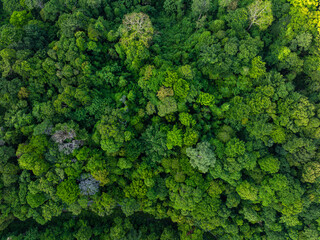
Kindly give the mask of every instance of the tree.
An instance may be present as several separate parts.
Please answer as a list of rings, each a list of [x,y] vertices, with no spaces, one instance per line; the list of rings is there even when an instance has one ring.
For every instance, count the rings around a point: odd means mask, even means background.
[[[196,122],[193,118],[191,114],[183,112],[179,114],[179,119],[181,123],[182,124],[187,127],[190,127],[192,124],[192,126],[196,124]]]
[[[126,198],[120,203],[120,204],[122,211],[127,217],[130,216],[140,209],[140,205],[139,204],[135,199],[131,198],[130,199]]]
[[[137,39],[143,43],[146,47],[148,47],[153,35],[154,29],[153,29],[151,21],[148,15],[144,14],[146,13],[132,13],[125,15],[122,24],[119,29],[120,32],[122,37],[121,37],[120,41],[123,46],[128,46],[129,43]]]
[[[249,18],[250,24],[248,28],[249,31],[253,25],[257,25],[258,26],[260,30],[266,30],[273,20],[272,8],[272,4],[271,1],[265,0],[266,1],[260,0],[256,0],[256,1],[248,6]]]
[[[244,181],[238,185],[236,189],[237,192],[241,198],[245,200],[256,201],[258,200],[258,189],[253,185],[247,181]]]
[[[184,134],[183,141],[184,145],[189,146],[191,146],[197,143],[199,138],[199,134],[195,129],[191,128],[187,128],[185,133]]]
[[[184,14],[184,5],[185,7],[183,0],[165,0],[163,4],[164,11],[170,16],[173,16],[177,18],[177,19],[181,19]]]
[[[44,8],[41,9],[40,14],[43,20],[45,21],[49,21],[54,22],[64,10],[64,7],[59,0],[51,0],[44,5]]]
[[[5,46],[9,46],[10,49],[20,41],[22,40],[23,36],[23,30],[19,28],[16,28],[8,24],[9,25],[4,25],[1,30],[0,37],[0,43]],[[7,51],[9,50],[4,50]]]
[[[93,231],[91,227],[86,225],[88,224],[86,223],[85,222],[80,220],[79,222],[78,222],[80,226],[77,232],[73,234],[74,238],[78,240],[87,240],[91,239],[92,235],[93,235]]]
[[[194,16],[198,17],[198,20],[205,14],[210,10],[211,6],[211,1],[209,0],[193,0],[191,8]]]
[[[308,227],[305,227],[303,231],[299,232],[299,239],[304,240],[310,239],[311,240],[315,240],[319,238],[319,233],[316,229]]]
[[[163,117],[169,114],[176,112],[178,110],[177,108],[177,104],[174,98],[172,97],[167,97],[162,100],[164,101],[161,101],[157,107],[158,107],[158,115],[161,117]]]
[[[117,166],[122,169],[128,169],[132,168],[132,162],[125,158],[120,158],[118,162]]]
[[[320,164],[317,162],[310,162],[306,164],[305,164],[303,168],[303,172],[302,177],[305,182],[313,183],[317,181],[317,180],[320,176]]]
[[[101,6],[103,1],[101,0],[83,0],[78,2],[80,2],[79,6],[80,5],[82,7],[87,8],[89,7],[94,9],[95,8],[99,8],[103,7]]]
[[[98,144],[100,141],[101,148],[109,154],[117,152],[124,143],[126,141],[131,140],[127,138],[125,133],[127,129],[127,120],[125,114],[119,109],[107,109],[106,112],[107,112],[96,125],[95,140]]]
[[[101,196],[97,196],[94,200],[94,202],[90,207],[92,210],[100,216],[106,216],[110,215],[113,211],[113,210],[117,205],[117,203],[115,199],[113,199],[111,195],[105,192],[102,192]]]
[[[121,58],[123,51],[127,57],[126,62],[131,70],[138,72],[142,65],[145,60],[149,58],[149,53],[148,48],[154,32],[151,21],[148,15],[144,13],[132,13],[124,16],[122,24],[119,28],[119,30],[121,37],[119,44],[120,45],[116,45],[116,49]]]
[[[193,167],[198,168],[200,172],[205,173],[211,168],[215,166],[216,158],[211,146],[209,142],[201,142],[197,144],[196,148],[192,148],[190,147],[186,149],[186,153],[189,158],[190,158],[190,162]]]
[[[219,0],[219,5],[222,7],[227,7],[234,1],[232,0]]]
[[[169,88],[162,86],[159,90],[157,94],[157,96],[161,101],[165,99],[164,98],[171,96],[175,95],[174,94],[174,93],[172,88]]]
[[[80,190],[75,180],[71,179],[69,179],[60,183],[57,187],[57,196],[65,203],[69,205],[73,203],[77,200],[80,193]]]
[[[35,194],[28,193],[27,197],[26,198],[27,202],[32,208],[36,208],[43,204],[43,203],[47,200],[44,194],[43,193],[39,193]]]
[[[83,195],[92,195],[96,194],[99,190],[99,187],[100,183],[90,175],[88,176],[82,175],[81,178],[81,180],[79,184],[80,192]]]
[[[263,170],[270,173],[274,173],[278,172],[278,171],[280,167],[280,161],[276,158],[272,156],[268,156],[268,157],[263,158],[258,161],[259,164],[262,170]]]
[[[173,88],[175,95],[176,96],[180,99],[183,100],[187,97],[190,89],[188,82],[183,79],[178,79],[177,82],[174,83]]]
[[[206,106],[210,106],[214,104],[214,99],[216,98],[212,95],[208,93],[200,92],[200,93],[198,97],[198,102],[202,105]]]
[[[72,129],[68,131],[65,127],[65,129],[56,131],[52,136],[52,140],[58,143],[58,148],[60,152],[62,152],[67,155],[70,154],[76,149],[83,145],[83,141],[81,140],[74,140],[75,136],[76,138],[76,132]],[[65,142],[65,140],[68,140],[68,142]]]
[[[57,23],[60,28],[61,34],[64,36],[68,37],[72,37],[77,30],[86,29],[87,27],[87,18],[83,13],[79,12],[76,12],[72,14],[68,14],[64,13],[61,15],[60,15],[58,20]],[[58,7],[61,4],[57,4]],[[44,10],[47,8],[45,7],[43,10]]]
[[[222,142],[225,143],[229,141],[234,134],[234,133],[233,129],[229,126],[225,125],[223,125],[219,130],[217,134],[217,139]]]
[[[201,189],[186,185],[182,183],[181,183],[176,191],[170,191],[169,194],[170,200],[172,201],[174,209],[179,210],[190,212],[194,211],[198,206],[202,199],[202,195],[203,193]]]
[[[21,27],[27,23],[32,17],[31,13],[29,13],[25,10],[21,11],[14,11],[11,16],[10,19],[10,23],[15,26],[17,27]]]
[[[248,13],[246,9],[244,8],[239,8],[234,11],[230,11],[230,12],[226,17],[228,24],[232,29],[236,31],[242,32],[244,31],[246,26],[247,26],[248,17]]]
[[[150,125],[142,135],[143,145],[145,149],[145,153],[148,158],[149,159],[153,161],[151,162],[160,162],[163,158],[167,156],[169,152],[167,146],[167,136],[166,129],[162,128],[159,124],[155,125]]]
[[[14,183],[18,181],[18,174],[20,170],[20,168],[16,165],[12,163],[8,163],[3,166],[1,163],[0,167],[0,171],[2,174],[2,179],[4,186],[8,187],[9,186]]]
[[[25,0],[23,1],[26,7],[30,10],[39,8],[42,9],[44,8],[44,1],[42,0]]]
[[[3,0],[2,3],[3,10],[7,13],[10,14],[15,11],[20,10],[21,10],[21,5],[19,4],[19,0]]]
[[[16,154],[19,159],[18,158],[19,166],[23,169],[32,170],[35,175],[40,175],[44,173],[49,169],[49,165],[48,163],[44,158],[44,154],[48,145],[48,142],[45,135],[39,135],[37,136],[32,136],[32,137],[29,144],[20,144],[17,150]]]
[[[240,212],[243,214],[245,219],[249,221],[249,222],[253,224],[257,223],[262,220],[261,219],[258,213],[259,212],[257,212],[252,208],[245,206]]]
[[[261,57],[259,56],[257,57],[255,57],[252,61],[252,68],[250,69],[250,73],[249,73],[251,78],[255,78],[257,79],[261,77],[266,73],[265,62],[263,62]]]
[[[169,150],[176,146],[182,147],[183,139],[183,137],[182,130],[180,129],[175,125],[172,130],[167,133],[167,147]]]
[[[245,147],[245,143],[242,141],[236,138],[234,138],[227,142],[225,150],[225,154],[230,157],[236,157],[240,156],[244,154],[246,150]]]

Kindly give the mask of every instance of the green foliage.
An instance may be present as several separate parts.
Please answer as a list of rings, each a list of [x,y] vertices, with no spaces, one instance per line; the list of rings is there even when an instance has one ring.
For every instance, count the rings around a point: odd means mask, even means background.
[[[192,3],[192,7],[191,5],[192,12],[194,16],[198,17],[199,20],[203,14],[204,15],[209,11],[211,7],[211,3],[210,0],[193,0]]]
[[[237,186],[236,190],[240,197],[245,200],[256,201],[258,200],[258,190],[255,186],[251,184],[247,181],[243,181],[240,185]]]
[[[190,147],[186,149],[186,153],[189,158],[190,158],[190,162],[192,166],[198,168],[200,172],[206,173],[209,169],[215,166],[216,158],[211,146],[210,143],[206,142],[201,142],[197,144],[196,148],[192,148]]]
[[[126,125],[126,121],[121,111],[119,110],[111,110],[113,111],[108,111],[108,115],[103,116],[100,121],[96,124],[96,128],[97,130],[95,133],[97,137],[98,135],[101,140],[100,139],[101,148],[108,153],[114,153],[118,151],[124,142],[128,140],[125,136]]]
[[[104,216],[109,215],[114,211],[112,210],[116,207],[116,203],[115,199],[112,198],[112,196],[104,192],[103,191],[102,195],[95,199],[94,203],[92,206],[92,210],[100,216]]]
[[[120,158],[118,162],[117,166],[122,169],[128,169],[132,167],[132,163],[126,159],[124,158]]]
[[[163,157],[167,156],[168,152],[167,145],[167,132],[158,125],[153,125],[155,126],[151,126],[147,129],[146,130],[142,136],[142,138],[144,142],[145,148],[145,152],[148,158],[155,162],[160,161],[161,161]]]
[[[69,179],[60,183],[57,187],[57,195],[63,202],[67,204],[71,204],[75,202],[77,200],[80,193],[80,190],[78,186],[75,181],[76,180]]]
[[[236,138],[232,138],[226,145],[225,152],[225,154],[230,157],[235,157],[240,156],[244,154],[246,150],[245,147],[245,143],[242,141]]]
[[[46,200],[46,196],[45,198],[44,194],[39,193],[35,194],[28,193],[27,197],[26,198],[27,202],[32,208],[36,208],[43,204]]]
[[[120,41],[125,45],[126,44],[130,41],[134,40],[138,37],[139,41],[142,41],[145,46],[148,46],[149,42],[152,38],[153,32],[154,31],[149,16],[144,13],[140,12],[141,13],[134,13],[128,14],[124,16],[123,23],[120,28],[119,30],[121,34],[122,38]]]
[[[198,141],[199,137],[199,133],[195,130],[191,128],[187,128],[185,133],[184,134],[183,141],[184,145],[189,146],[195,145]]]
[[[195,125],[196,121],[194,119],[193,121],[192,115],[191,115],[187,113],[184,112],[179,114],[179,119],[181,123],[182,124],[187,127],[190,127],[191,125]]]
[[[149,52],[147,49],[152,38],[153,34],[153,29],[152,24],[149,18],[149,16],[143,13],[132,13],[124,16],[123,23],[120,27],[119,30],[121,37],[120,41],[120,45],[127,57],[126,59],[126,63],[129,69],[133,71],[138,72],[141,67],[143,66],[143,62],[149,58]],[[118,52],[121,56],[121,49],[118,48]]]
[[[259,78],[263,76],[266,72],[265,64],[262,60],[260,56],[256,57],[252,60],[252,68],[250,69],[250,73],[249,73],[251,78]]]
[[[165,0],[163,3],[163,7],[165,12],[170,16],[174,16],[180,19],[183,15],[184,13],[184,2],[181,0]]]
[[[208,106],[212,106],[210,105],[214,104],[214,96],[208,93],[201,92],[198,97],[198,101],[201,105]]]
[[[19,162],[20,167],[23,169],[32,170],[35,175],[40,175],[44,173],[49,169],[49,165],[44,158],[44,154],[47,146],[48,146],[48,142],[46,136],[42,135],[37,135],[39,136],[33,136],[31,139],[29,144],[20,144],[16,153],[16,154],[19,158],[18,162]]]
[[[261,169],[266,172],[271,173],[275,173],[279,171],[280,165],[280,161],[276,158],[272,156],[268,156],[268,157],[263,158],[258,161],[259,164]]]
[[[239,8],[234,11],[230,12],[226,17],[228,24],[233,30],[238,31],[243,31],[247,25],[248,15],[248,13],[246,9],[242,8]]]
[[[309,162],[308,164],[304,165],[302,177],[305,182],[308,182],[313,183],[317,180],[320,175],[320,171],[319,166],[320,166],[318,162]]]
[[[221,127],[217,134],[217,139],[220,141],[225,143],[231,140],[231,138],[234,134],[233,129],[229,126],[225,125]]]
[[[188,94],[190,89],[189,86],[188,82],[182,79],[179,79],[174,83],[173,88],[174,92],[177,97],[181,99],[185,99],[186,98]]]
[[[25,10],[21,11],[14,11],[11,16],[10,19],[10,23],[15,26],[17,27],[21,27],[25,25],[31,19],[32,15]]]
[[[250,21],[249,30],[254,24],[258,26],[260,30],[266,30],[273,20],[272,7],[272,2],[267,0],[265,1],[260,0],[256,0],[256,1],[248,6],[249,18]]]
[[[182,130],[180,129],[175,125],[172,130],[167,133],[167,147],[169,150],[176,146],[182,147],[183,139],[183,137]]]
[[[177,111],[177,104],[174,98],[172,97],[167,97],[163,99],[164,100],[160,102],[158,106],[158,115],[161,117],[163,117],[169,114],[173,113]]]

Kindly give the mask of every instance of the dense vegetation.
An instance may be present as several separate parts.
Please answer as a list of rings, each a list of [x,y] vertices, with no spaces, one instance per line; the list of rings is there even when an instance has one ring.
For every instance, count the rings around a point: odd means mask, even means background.
[[[203,239],[242,240],[318,240],[320,236],[320,41],[320,3],[316,0],[38,0],[0,0],[0,222],[1,240],[35,239],[176,240],[199,240]]]

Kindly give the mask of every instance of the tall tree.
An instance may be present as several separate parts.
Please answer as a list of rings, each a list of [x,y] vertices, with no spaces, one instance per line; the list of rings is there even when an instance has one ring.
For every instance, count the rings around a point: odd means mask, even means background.
[[[256,1],[248,6],[249,18],[250,24],[248,28],[249,31],[253,25],[257,25],[258,26],[260,30],[266,30],[271,24],[273,20],[272,7],[272,5],[271,1],[267,0],[263,1],[264,0],[256,0]]]

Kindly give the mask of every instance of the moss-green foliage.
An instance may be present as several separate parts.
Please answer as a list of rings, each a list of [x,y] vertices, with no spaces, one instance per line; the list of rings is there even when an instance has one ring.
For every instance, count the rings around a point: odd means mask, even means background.
[[[39,136],[35,136],[31,138],[31,140],[29,144],[20,144],[17,150],[16,154],[19,158],[18,162],[19,162],[20,167],[23,169],[32,170],[35,175],[40,175],[44,173],[49,169],[49,165],[48,163],[44,158],[44,154],[46,150],[48,143],[46,136],[40,135]]]
[[[237,192],[242,199],[247,200],[254,201],[258,200],[258,195],[257,197],[258,190],[257,188],[248,182],[246,181],[245,181],[241,183],[236,189]]]
[[[263,158],[258,161],[261,169],[264,171],[271,173],[275,173],[279,171],[280,165],[280,161],[276,158],[272,156],[268,156],[268,157]]]
[[[0,0],[0,235],[5,239],[132,239],[164,240],[221,239],[253,240],[318,239],[320,235],[320,190],[320,107],[319,0],[115,0]]]
[[[57,196],[64,202],[68,204],[70,204],[74,203],[77,199],[80,193],[80,190],[75,180],[69,179],[60,183],[57,187]]]
[[[182,139],[182,130],[177,128],[176,124],[171,131],[169,131],[167,135],[167,145],[168,149],[172,149],[175,145],[176,146],[182,147],[183,140]]]
[[[38,207],[45,202],[46,198],[44,195],[45,194],[31,194],[29,193],[26,198],[27,202],[32,208],[36,208]]]
[[[216,158],[211,146],[208,142],[201,142],[197,144],[196,148],[192,148],[190,147],[186,149],[186,153],[189,158],[190,158],[190,162],[192,166],[198,168],[200,172],[206,173],[209,169],[210,168],[214,167],[216,160]]]

